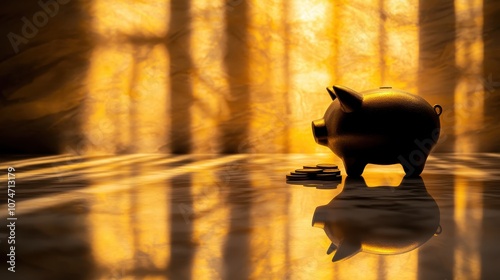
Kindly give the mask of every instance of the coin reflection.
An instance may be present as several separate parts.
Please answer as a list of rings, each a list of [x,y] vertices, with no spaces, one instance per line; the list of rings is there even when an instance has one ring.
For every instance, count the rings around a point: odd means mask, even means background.
[[[361,252],[376,254],[401,254],[415,249],[427,242],[431,237],[441,232],[439,207],[427,191],[422,178],[405,178],[398,187],[381,186],[377,187],[368,187],[363,178],[355,178],[347,177],[343,191],[328,204],[316,208],[313,218],[313,226],[323,228],[328,237],[332,242],[327,251],[328,254],[334,253],[333,262],[347,259]]]

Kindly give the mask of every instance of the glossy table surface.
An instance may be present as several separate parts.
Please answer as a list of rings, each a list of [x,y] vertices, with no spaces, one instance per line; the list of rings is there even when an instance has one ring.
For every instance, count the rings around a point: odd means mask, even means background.
[[[134,154],[130,155],[81,157],[66,155],[38,157],[2,157],[0,164],[2,175],[0,206],[0,269],[0,279],[498,279],[500,272],[500,154],[457,155],[453,154],[432,154],[420,179],[403,180],[403,169],[397,165],[383,166],[369,165],[363,174],[364,180],[346,177],[341,161],[331,154],[287,155],[188,155]],[[342,180],[328,185],[291,185],[286,183],[285,174],[304,165],[324,162],[337,163],[342,172]],[[16,273],[7,271],[8,235],[7,170],[9,166],[15,168]],[[340,247],[328,256],[331,237]],[[344,253],[351,257],[332,262],[335,255],[340,258]],[[323,227],[332,228],[333,236],[328,237]]]

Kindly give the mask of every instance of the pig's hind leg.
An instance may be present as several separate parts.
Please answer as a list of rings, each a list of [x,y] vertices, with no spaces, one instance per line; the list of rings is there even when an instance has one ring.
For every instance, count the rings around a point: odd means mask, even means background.
[[[361,176],[367,164],[367,162],[359,159],[351,158],[344,158],[344,167],[345,165],[347,175],[351,177],[357,177]]]
[[[409,156],[410,157],[400,158],[400,162],[406,174],[405,178],[406,177],[418,177],[423,171],[427,158],[427,156],[421,156],[417,158]]]

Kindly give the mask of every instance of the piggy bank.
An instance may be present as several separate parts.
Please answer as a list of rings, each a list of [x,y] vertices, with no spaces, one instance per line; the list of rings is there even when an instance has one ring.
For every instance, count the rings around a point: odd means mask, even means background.
[[[439,208],[434,199],[429,195],[421,178],[405,178],[398,187],[381,186],[377,187],[367,187],[362,177],[347,177],[343,191],[328,204],[316,208],[312,222],[313,226],[323,228],[326,234],[332,242],[326,253],[334,253],[332,261],[335,262],[347,259],[361,252],[382,255],[388,255],[406,253],[419,247],[441,232]]]
[[[313,135],[317,143],[328,147],[338,156],[342,159],[348,176],[360,176],[368,163],[385,165],[390,164],[401,164],[407,176],[418,176],[423,171],[428,155],[439,139],[440,129],[439,115],[443,112],[440,105],[432,106],[422,98],[403,91],[385,87],[360,93],[343,86],[333,86],[333,89],[327,88],[332,101],[323,118],[312,122]]]

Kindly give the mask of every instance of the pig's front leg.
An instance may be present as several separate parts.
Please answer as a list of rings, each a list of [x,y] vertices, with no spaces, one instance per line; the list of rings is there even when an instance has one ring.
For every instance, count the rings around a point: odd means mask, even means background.
[[[357,177],[361,176],[367,164],[368,163],[364,161],[359,159],[353,158],[344,158],[343,160],[347,175],[351,177]]]

